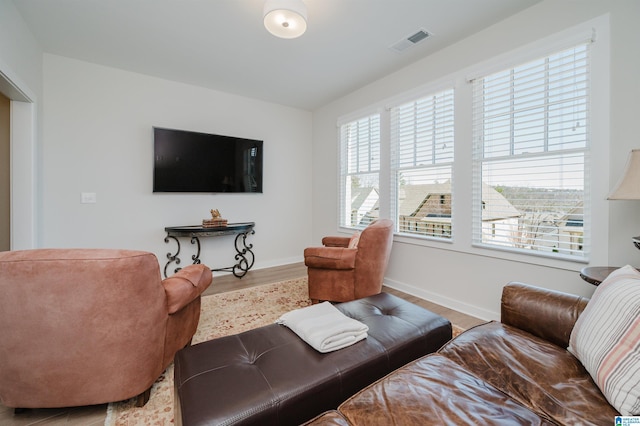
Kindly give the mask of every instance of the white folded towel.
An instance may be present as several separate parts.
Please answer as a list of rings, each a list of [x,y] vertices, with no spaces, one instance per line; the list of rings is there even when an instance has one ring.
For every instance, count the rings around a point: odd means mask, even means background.
[[[367,337],[368,326],[343,314],[329,302],[324,302],[284,313],[276,322],[289,328],[316,350],[322,353],[338,350],[353,344]]]

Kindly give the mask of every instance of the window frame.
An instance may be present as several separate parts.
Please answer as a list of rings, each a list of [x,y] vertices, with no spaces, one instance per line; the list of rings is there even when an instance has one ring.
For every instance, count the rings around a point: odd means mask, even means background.
[[[591,53],[591,157],[598,160],[598,166],[592,168],[588,191],[591,195],[591,209],[584,212],[585,223],[609,223],[609,209],[606,195],[609,191],[609,147],[611,121],[610,116],[610,22],[606,16],[600,16],[564,30],[519,44],[514,49],[495,54],[451,70],[428,72],[422,76],[426,84],[404,85],[401,94],[387,90],[381,98],[361,104],[359,110],[336,117],[338,123],[363,111],[380,111],[382,124],[382,169],[380,175],[380,217],[392,217],[390,203],[394,196],[388,192],[393,188],[385,182],[391,179],[389,157],[389,106],[415,98],[425,91],[432,91],[436,86],[451,85],[455,88],[455,138],[456,142],[454,171],[455,189],[455,236],[449,241],[415,237],[394,233],[394,241],[405,254],[411,254],[412,246],[449,252],[451,256],[465,256],[470,255],[509,261],[521,266],[530,265],[548,267],[575,272],[587,263],[607,262],[609,251],[609,229],[605,226],[592,226],[589,259],[560,259],[476,246],[472,244],[472,173],[473,161],[470,146],[472,142],[471,82],[475,77],[554,52],[586,40],[593,41]],[[353,232],[338,225],[337,232],[344,233]]]
[[[454,219],[455,211],[454,192],[455,134],[455,85],[452,81],[422,88],[408,97],[404,97],[387,107],[390,121],[389,139],[390,163],[389,167],[390,173],[390,215],[396,223],[396,235],[411,238],[449,242],[454,239]],[[432,224],[432,235],[421,233],[417,226],[406,225],[411,228],[403,232],[403,226],[400,222],[400,174],[407,171],[438,172],[439,169],[449,169],[445,174],[449,181],[450,189],[449,195],[450,205],[446,210],[450,210],[450,220],[448,226],[440,225],[439,236],[436,229],[438,225]],[[404,147],[410,146],[415,155],[422,147],[430,150],[432,155],[426,155],[427,164],[416,164],[417,156],[413,157],[413,165],[401,164],[403,156],[401,145],[403,141],[402,131],[409,131],[410,136],[413,140],[413,144],[405,144]],[[421,119],[431,121],[431,126],[426,126],[431,134],[431,144],[427,143],[421,146],[417,142],[420,125],[415,121]],[[442,157],[436,153],[436,145],[444,139],[438,138],[437,131],[444,129],[447,133],[444,140],[450,144]],[[419,114],[416,109],[421,102],[431,103],[433,107],[430,112],[424,115]],[[443,126],[436,125],[437,115],[443,115],[448,122]],[[414,121],[413,125],[405,126],[399,123],[404,119],[410,118]],[[405,108],[412,109],[409,113],[399,111]],[[444,195],[438,193],[440,205]],[[439,98],[444,103],[440,105],[435,105]],[[446,155],[450,155],[450,160],[446,161]],[[446,110],[450,105],[451,111]]]
[[[381,140],[382,128],[381,123],[382,119],[380,110],[375,109],[366,111],[340,119],[337,125],[338,131],[338,149],[339,151],[338,160],[338,222],[339,228],[347,230],[359,230],[364,229],[366,225],[353,225],[351,220],[353,215],[352,206],[348,206],[346,198],[347,194],[346,183],[350,176],[369,175],[377,174],[378,186],[378,204],[380,201],[379,191],[381,178],[380,177],[383,166],[380,156],[382,151],[381,144]],[[349,144],[344,138],[344,128],[367,119],[369,120],[377,116],[378,123],[378,139],[377,144],[379,149],[378,156],[378,170],[356,171],[349,172]],[[347,209],[350,209],[349,214],[347,214]]]
[[[496,71],[475,78],[470,82],[475,88],[472,96],[473,112],[473,183],[472,246],[526,255],[581,262],[588,261],[590,256],[591,224],[588,213],[591,209],[590,184],[592,177],[590,173],[590,161],[591,137],[589,104],[591,97],[591,48],[592,40],[584,40],[572,46],[567,46],[539,57],[524,58]],[[509,243],[504,241],[514,238],[508,236],[510,232],[487,239],[484,223],[482,219],[484,207],[484,179],[483,172],[485,166],[504,164],[512,164],[511,169],[519,162],[525,160],[529,165],[533,161],[550,161],[555,158],[563,160],[572,156],[582,156],[582,192],[583,226],[579,244],[574,244],[574,235],[569,231],[569,244],[561,240],[561,227],[556,225],[557,243],[549,241],[551,231],[547,234],[534,232],[534,240],[527,240],[527,244],[519,244],[515,240]],[[550,59],[555,58],[570,50],[576,51],[585,45],[585,72],[587,77],[584,86],[585,94],[576,99],[585,100],[584,133],[583,147],[551,150],[549,143],[549,138],[552,131],[549,125],[553,104],[549,101],[552,97],[549,80],[552,71],[549,66]],[[516,101],[531,95],[528,90],[518,88],[515,77],[517,70],[541,62],[543,70],[535,73],[545,82],[536,94],[543,94],[541,104],[544,118],[542,128],[542,147],[532,148],[534,152],[517,152],[516,145],[515,117],[520,114],[521,109],[516,106]],[[501,139],[484,140],[485,124],[492,117],[486,113],[486,80],[490,81],[501,74],[506,77],[507,84],[495,89],[497,93],[507,87],[508,93],[503,104],[508,111],[500,113],[509,123],[507,142],[507,152],[500,155],[486,151],[492,149],[490,144]],[[526,233],[532,225],[526,225],[526,217],[517,219],[518,236],[521,229]],[[513,229],[513,225],[505,224],[501,227],[506,230]],[[542,212],[549,215],[551,210],[546,210]],[[569,176],[566,171],[560,177]],[[517,89],[522,91],[516,96]],[[576,63],[575,52],[573,62]],[[492,226],[492,232],[496,229]]]

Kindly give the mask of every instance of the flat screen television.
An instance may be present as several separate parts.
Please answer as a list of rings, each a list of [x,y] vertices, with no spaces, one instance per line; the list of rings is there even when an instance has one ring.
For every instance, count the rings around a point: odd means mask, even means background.
[[[212,134],[154,127],[154,151],[153,192],[196,192],[219,193],[262,193],[263,149],[263,141]]]

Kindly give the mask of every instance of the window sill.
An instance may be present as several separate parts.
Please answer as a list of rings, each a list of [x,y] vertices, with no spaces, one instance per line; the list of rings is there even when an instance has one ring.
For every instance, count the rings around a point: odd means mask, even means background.
[[[571,271],[579,272],[584,265],[589,263],[589,259],[565,256],[561,257],[543,253],[523,253],[501,248],[483,245],[465,244],[454,240],[456,239],[448,240],[438,238],[422,237],[415,237],[404,234],[394,234],[394,243],[404,244],[449,251],[466,254],[473,256],[477,256],[500,259],[506,261],[515,262]]]

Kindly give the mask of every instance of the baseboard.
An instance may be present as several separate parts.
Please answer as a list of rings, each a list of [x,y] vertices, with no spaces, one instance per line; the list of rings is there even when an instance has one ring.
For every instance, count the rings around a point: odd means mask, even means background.
[[[304,259],[299,257],[284,259],[280,259],[276,261],[264,262],[256,262],[253,266],[248,272],[252,272],[266,269],[292,265],[300,263],[300,264],[304,264]],[[233,273],[229,271],[216,271],[216,275],[217,274],[221,276],[231,275]]]
[[[276,261],[256,262],[251,270],[257,270],[270,268],[275,267],[285,266],[298,263],[304,263],[304,257],[291,257],[293,258],[282,259],[274,260]]]
[[[499,312],[495,312],[481,308],[452,299],[430,291],[397,281],[392,280],[385,278],[384,285],[389,287],[420,298],[442,306],[486,321],[499,320],[500,316]]]

